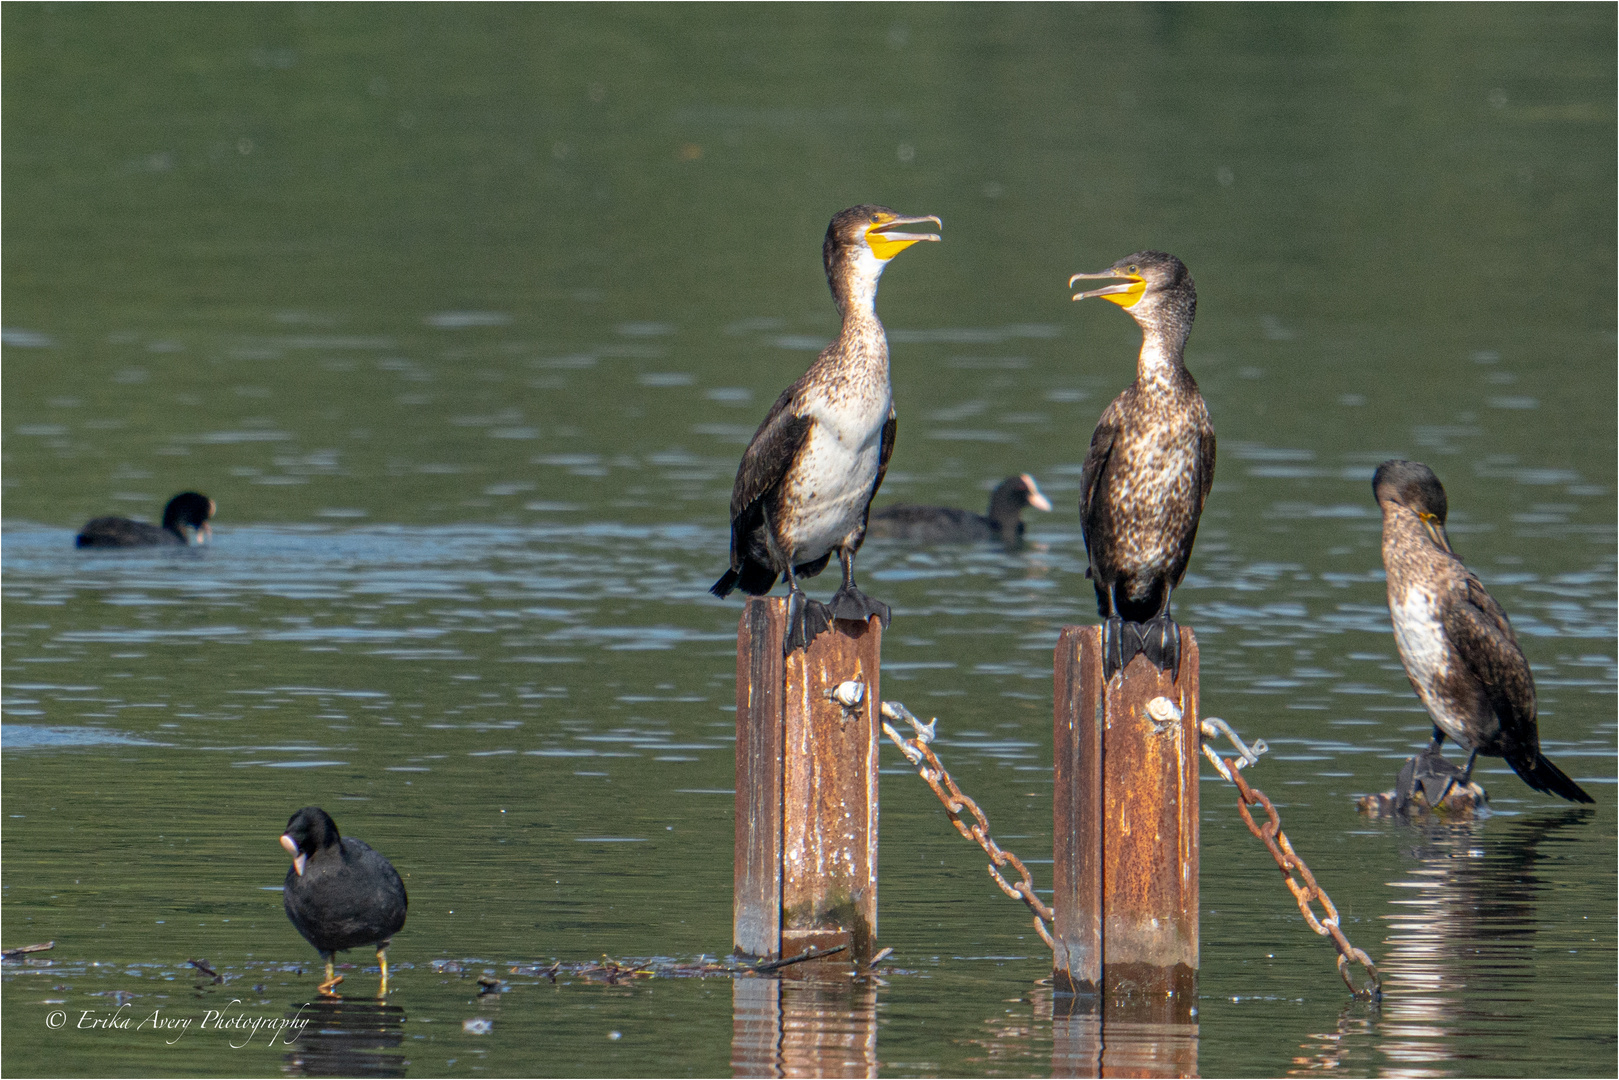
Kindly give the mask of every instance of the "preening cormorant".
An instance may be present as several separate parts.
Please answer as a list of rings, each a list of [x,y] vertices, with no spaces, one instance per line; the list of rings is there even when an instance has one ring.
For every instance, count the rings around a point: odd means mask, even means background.
[[[1535,691],[1531,671],[1503,609],[1453,552],[1445,529],[1448,501],[1442,485],[1426,464],[1392,459],[1379,466],[1373,478],[1374,495],[1382,513],[1382,556],[1386,571],[1388,603],[1399,654],[1412,685],[1434,724],[1432,742],[1402,769],[1396,789],[1396,803],[1403,809],[1419,785],[1430,806],[1437,807],[1452,783],[1468,784],[1477,755],[1501,757],[1531,788],[1582,804],[1594,800],[1540,752]],[[1446,735],[1470,753],[1466,769],[1458,769],[1439,754]]]

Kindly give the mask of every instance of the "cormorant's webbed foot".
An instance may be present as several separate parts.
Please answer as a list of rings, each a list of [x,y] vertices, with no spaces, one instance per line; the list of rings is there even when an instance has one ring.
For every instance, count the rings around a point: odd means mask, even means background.
[[[827,608],[834,619],[847,619],[866,623],[873,615],[879,617],[885,630],[891,621],[891,610],[889,605],[871,598],[851,584],[842,587],[834,594]]]
[[[1454,784],[1467,784],[1468,779],[1465,771],[1442,756],[1438,744],[1432,743],[1415,756],[1407,760],[1400,771],[1395,790],[1395,809],[1402,812],[1408,811],[1419,789],[1428,808],[1437,808]]]
[[[783,646],[785,655],[797,650],[807,649],[809,644],[815,637],[829,629],[831,617],[827,605],[809,598],[802,590],[794,589],[788,593],[787,623]]]
[[[1140,650],[1160,670],[1178,677],[1180,656],[1179,651],[1179,628],[1166,612],[1134,627],[1139,638]]]

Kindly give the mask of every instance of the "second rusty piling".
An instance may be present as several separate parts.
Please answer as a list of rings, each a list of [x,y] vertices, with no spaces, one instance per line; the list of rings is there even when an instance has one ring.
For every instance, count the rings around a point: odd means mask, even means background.
[[[802,650],[783,655],[787,603],[779,597],[749,598],[738,631],[734,945],[737,953],[769,961],[843,945],[836,962],[862,964],[871,958],[877,925],[877,751],[881,623],[839,620]],[[834,695],[844,683],[860,688]]]
[[[1116,1002],[1128,999],[1152,1004],[1153,1018],[1172,1022],[1187,1014],[1194,1003],[1199,962],[1198,885],[1198,788],[1200,737],[1198,714],[1198,650],[1192,631],[1182,627],[1178,680],[1141,656],[1104,684],[1100,626],[1064,627],[1055,655],[1054,980],[1057,991]],[[1164,696],[1181,712],[1178,719],[1150,715],[1147,703]]]

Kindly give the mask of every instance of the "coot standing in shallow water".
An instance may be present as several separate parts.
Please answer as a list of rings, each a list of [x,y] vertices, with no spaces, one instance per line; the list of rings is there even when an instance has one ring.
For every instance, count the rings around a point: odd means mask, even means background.
[[[867,535],[923,543],[941,543],[1002,542],[1009,550],[1021,546],[1024,530],[1021,512],[1027,505],[1048,512],[1053,507],[1029,474],[1025,473],[1005,479],[992,493],[986,515],[981,515],[962,509],[899,503],[872,510]]]
[[[784,575],[789,586],[785,651],[803,648],[834,619],[868,620],[874,614],[887,626],[891,610],[856,588],[853,559],[864,538],[871,501],[886,471],[896,434],[886,334],[874,310],[878,281],[888,261],[917,241],[939,241],[939,234],[897,232],[899,226],[940,220],[931,216],[902,216],[881,206],[861,205],[839,212],[830,222],[823,246],[823,264],[842,322],[840,333],[801,377],[781,394],[752,438],[739,467],[730,504],[732,536],[729,568],[709,591],[722,598],[738,587],[752,595],[766,595]],[[829,604],[808,600],[797,580],[821,573],[836,552],[844,580]]]
[[[1179,672],[1179,631],[1170,614],[1171,594],[1185,574],[1202,510],[1212,484],[1216,454],[1215,437],[1204,401],[1183,360],[1196,309],[1195,287],[1186,266],[1173,254],[1144,250],[1120,260],[1104,272],[1074,274],[1069,284],[1085,279],[1122,279],[1119,283],[1075,294],[1074,301],[1097,296],[1121,306],[1135,319],[1143,333],[1136,380],[1107,407],[1095,428],[1083,467],[1080,515],[1089,568],[1103,622],[1103,677],[1110,678],[1139,652],[1164,671]]]
[[[310,805],[293,814],[279,842],[294,858],[284,886],[284,906],[291,923],[324,957],[326,977],[318,988],[322,995],[334,995],[334,987],[343,980],[333,970],[335,952],[361,946],[376,946],[381,976],[378,997],[386,995],[388,983],[386,951],[392,936],[405,925],[408,900],[401,878],[385,857],[358,839],[341,837],[334,820],[321,809]]]
[[[215,503],[204,495],[189,491],[174,496],[165,507],[161,527],[116,516],[99,517],[89,521],[76,536],[76,547],[130,547],[204,544],[212,534],[209,522],[215,512]]]
[[[1593,799],[1540,752],[1535,691],[1531,671],[1503,609],[1452,551],[1445,528],[1449,500],[1433,471],[1421,463],[1390,459],[1379,466],[1373,478],[1374,495],[1382,512],[1382,552],[1387,578],[1387,598],[1400,658],[1411,682],[1434,724],[1432,743],[1402,768],[1396,790],[1397,807],[1404,810],[1419,786],[1430,806],[1437,807],[1453,782],[1466,787],[1477,755],[1501,757],[1531,788],[1582,804]],[[1446,735],[1471,753],[1464,771],[1442,758],[1440,748]]]

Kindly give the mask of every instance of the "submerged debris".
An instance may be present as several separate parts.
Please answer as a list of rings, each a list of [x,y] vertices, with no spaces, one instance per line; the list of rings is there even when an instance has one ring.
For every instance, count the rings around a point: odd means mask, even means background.
[[[0,959],[11,959],[26,954],[50,950],[54,948],[56,942],[52,940],[44,943],[28,945],[9,949],[0,950]]]
[[[1487,794],[1477,782],[1471,782],[1465,786],[1459,784],[1453,785],[1440,801],[1437,807],[1430,806],[1420,786],[1402,809],[1395,790],[1365,795],[1356,800],[1357,809],[1372,818],[1421,817],[1432,815],[1443,818],[1460,819],[1489,813]]]

